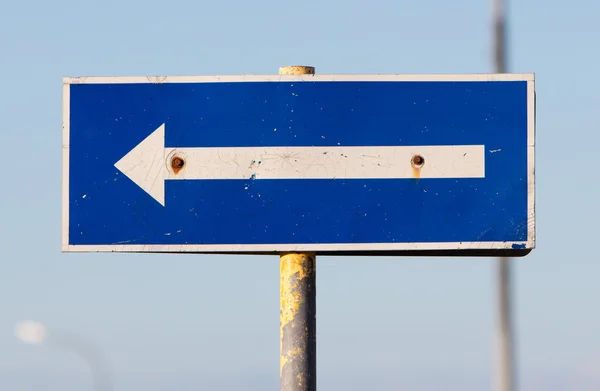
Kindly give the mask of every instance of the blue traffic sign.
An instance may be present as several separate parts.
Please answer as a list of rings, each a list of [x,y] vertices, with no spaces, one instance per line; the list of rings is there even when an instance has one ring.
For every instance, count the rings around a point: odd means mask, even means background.
[[[474,75],[295,75],[196,77],[85,77],[63,79],[63,251],[90,251],[268,253],[298,251],[325,253],[396,253],[424,250],[446,253],[502,250],[517,254],[530,251],[535,245],[534,151],[535,103],[534,75],[530,74],[478,74]]]

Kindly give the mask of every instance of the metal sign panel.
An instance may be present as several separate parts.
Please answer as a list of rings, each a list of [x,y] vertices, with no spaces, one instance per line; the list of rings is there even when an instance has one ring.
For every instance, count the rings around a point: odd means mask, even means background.
[[[187,77],[97,77],[65,78],[63,82],[63,251],[97,251],[263,253],[302,251],[337,254],[380,252],[387,254],[418,250],[440,251],[444,254],[462,250],[486,250],[529,251],[535,245],[534,176],[535,91],[533,74],[478,74],[474,75],[295,75]]]

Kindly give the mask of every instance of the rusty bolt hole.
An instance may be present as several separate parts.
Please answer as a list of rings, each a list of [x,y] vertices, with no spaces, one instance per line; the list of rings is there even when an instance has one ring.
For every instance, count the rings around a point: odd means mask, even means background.
[[[425,159],[420,155],[416,155],[412,157],[411,162],[412,166],[416,168],[420,168],[424,165],[425,161]]]
[[[180,157],[176,156],[174,156],[171,160],[171,166],[173,170],[175,173],[176,174],[184,167],[185,163],[184,159]]]

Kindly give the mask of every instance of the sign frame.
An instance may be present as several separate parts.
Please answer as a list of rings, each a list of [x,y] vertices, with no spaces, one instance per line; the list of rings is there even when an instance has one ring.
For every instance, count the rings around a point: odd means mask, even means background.
[[[202,253],[225,254],[276,254],[284,252],[312,252],[325,255],[372,255],[479,256],[526,256],[535,246],[536,235],[535,224],[535,77],[533,73],[489,74],[370,74],[266,75],[194,76],[120,76],[64,77],[62,83],[62,225],[61,251],[66,252],[123,252],[146,253]],[[304,82],[302,81],[319,82],[346,81],[400,81],[404,82],[445,81],[455,82],[468,81],[482,82],[505,81],[527,81],[527,240],[518,242],[404,242],[380,243],[279,244],[127,244],[77,245],[69,244],[69,185],[70,121],[70,86],[78,84],[193,83],[289,82]]]

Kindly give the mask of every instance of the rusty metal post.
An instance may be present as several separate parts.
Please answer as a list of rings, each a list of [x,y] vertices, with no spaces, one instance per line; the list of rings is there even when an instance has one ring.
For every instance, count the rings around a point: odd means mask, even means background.
[[[316,269],[316,257],[314,253],[286,253],[280,255],[280,391],[316,391]],[[308,66],[287,66],[279,69],[279,73],[283,75],[314,74],[315,68]]]

